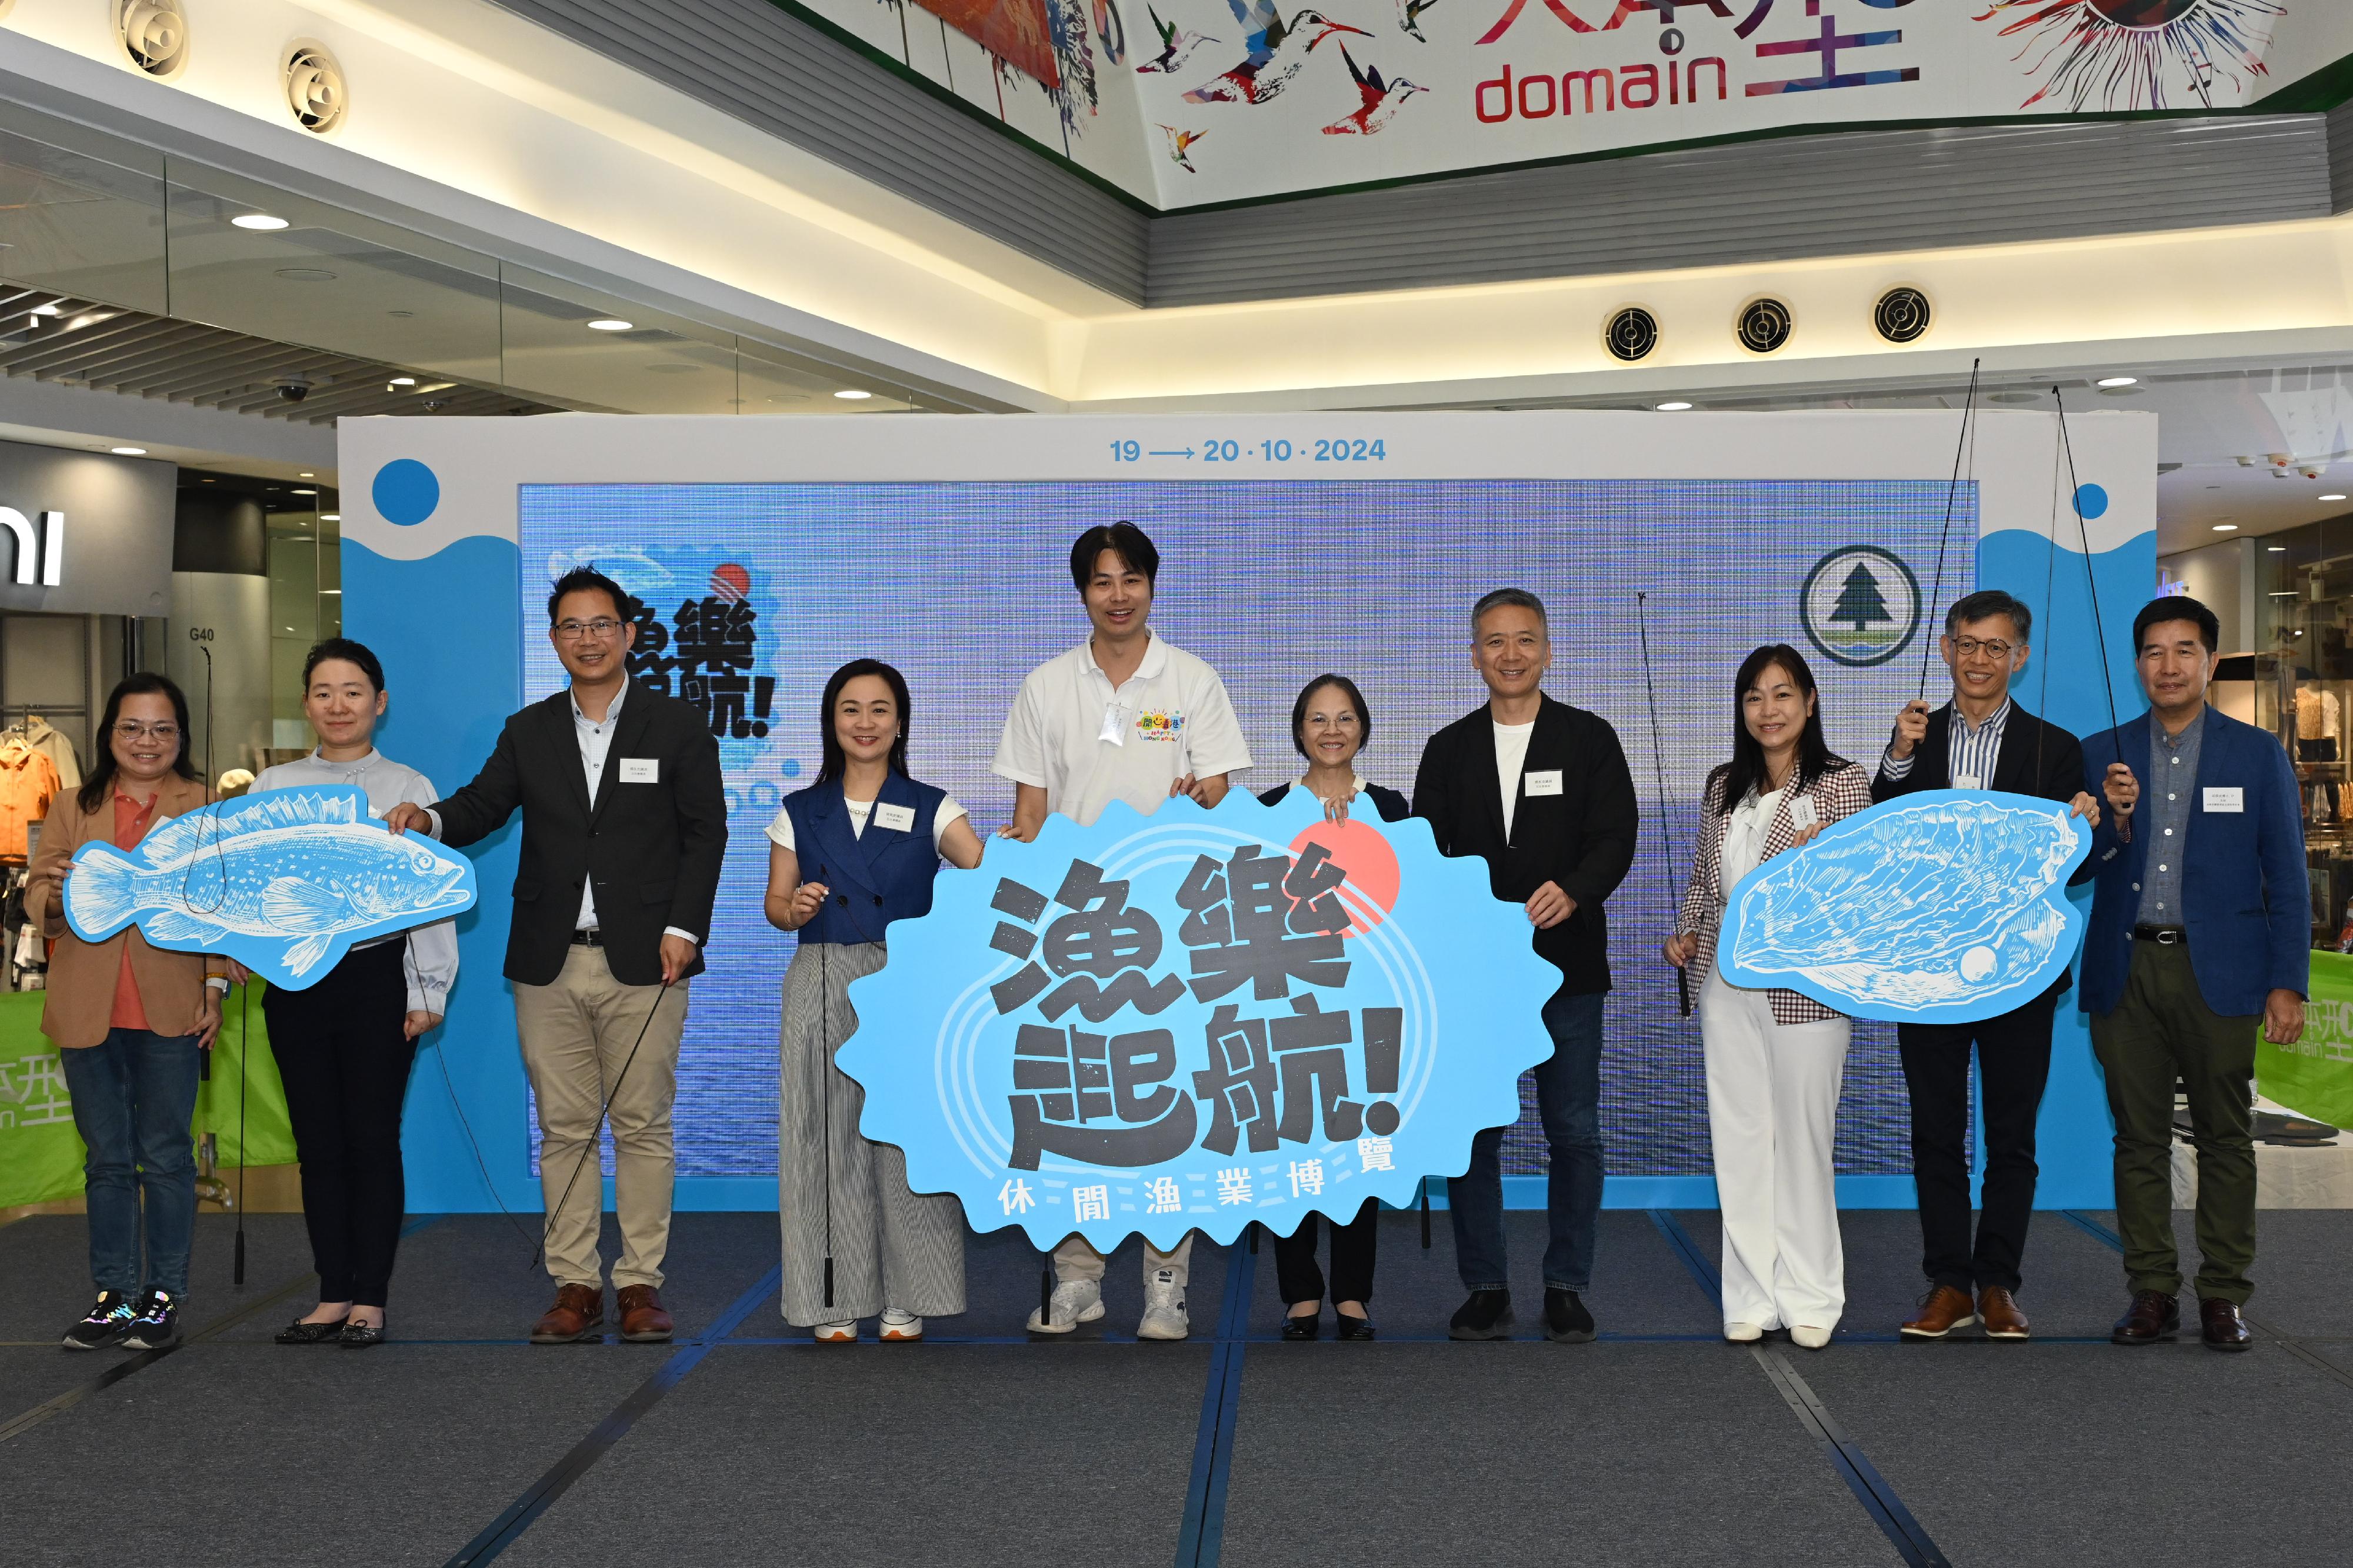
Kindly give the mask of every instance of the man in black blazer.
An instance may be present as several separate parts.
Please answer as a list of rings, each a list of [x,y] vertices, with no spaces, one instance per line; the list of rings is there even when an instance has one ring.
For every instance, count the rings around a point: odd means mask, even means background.
[[[1561,968],[1564,982],[1540,1015],[1556,1049],[1534,1072],[1549,1153],[1548,1242],[1544,1261],[1546,1332],[1555,1341],[1579,1342],[1594,1338],[1594,1321],[1580,1296],[1588,1288],[1604,1172],[1598,1110],[1603,996],[1610,987],[1604,901],[1630,869],[1638,833],[1638,807],[1629,768],[1615,730],[1602,718],[1546,698],[1539,687],[1551,656],[1543,602],[1524,589],[1501,589],[1482,597],[1472,613],[1472,660],[1491,693],[1487,704],[1430,737],[1420,760],[1412,803],[1414,814],[1429,820],[1441,853],[1486,858],[1494,896],[1525,905],[1536,953]],[[1470,1295],[1449,1325],[1451,1338],[1475,1340],[1505,1338],[1512,1321],[1501,1194],[1501,1128],[1477,1134],[1466,1174],[1449,1183],[1449,1203],[1460,1276]]]
[[[2063,971],[2044,994],[2006,1013],[1976,1023],[1898,1025],[1899,1048],[1908,1087],[1916,1191],[1929,1289],[1901,1334],[1934,1340],[1980,1320],[1990,1339],[2025,1340],[2031,1326],[2015,1300],[2037,1179],[2036,1123],[2050,1067],[2055,1003],[2072,982]],[[1924,700],[1905,705],[1873,784],[1874,803],[1928,789],[1995,790],[2068,802],[2095,825],[2099,809],[2084,786],[2082,752],[2077,737],[2023,710],[2010,697],[2010,679],[2028,662],[2031,613],[2005,591],[1988,589],[1967,595],[1949,607],[1940,647],[1953,678],[1953,700],[1932,712]],[[1981,1211],[1972,1246],[1970,1177],[1966,1150],[1971,1046],[1976,1046],[1985,1119],[1981,1138],[1987,1153]]]
[[[523,828],[504,973],[514,987],[519,1037],[540,1117],[547,1265],[559,1288],[555,1303],[533,1330],[533,1343],[566,1342],[597,1335],[604,1322],[604,1268],[597,1244],[603,1184],[594,1170],[600,1115],[608,1110],[616,1152],[616,1207],[624,1247],[612,1276],[625,1340],[668,1341],[673,1327],[659,1299],[675,1180],[670,1112],[689,977],[701,972],[723,861],[727,824],[716,741],[696,708],[628,682],[625,659],[636,637],[622,590],[607,576],[583,568],[562,577],[550,595],[551,640],[572,681],[569,688],[510,717],[490,758],[473,782],[428,808],[401,805],[386,820],[395,832],[421,827],[452,847],[471,844],[498,830],[520,807]]]

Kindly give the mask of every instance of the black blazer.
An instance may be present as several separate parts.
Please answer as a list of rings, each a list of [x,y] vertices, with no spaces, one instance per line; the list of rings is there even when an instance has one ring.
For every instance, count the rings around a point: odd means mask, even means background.
[[[1545,696],[1527,750],[1510,840],[1504,837],[1492,716],[1485,705],[1432,735],[1420,759],[1412,802],[1413,813],[1430,822],[1439,849],[1449,856],[1478,855],[1489,861],[1492,890],[1498,899],[1522,904],[1546,880],[1555,882],[1577,904],[1575,912],[1559,925],[1534,932],[1534,951],[1563,970],[1566,994],[1596,994],[1610,990],[1604,901],[1630,870],[1640,826],[1631,775],[1618,736],[1607,720]],[[1527,796],[1525,772],[1556,770],[1562,773],[1561,795]]]
[[[2031,714],[2016,704],[2005,723],[1989,789],[2068,802],[2084,788],[2083,752],[2077,737]],[[1909,774],[1898,781],[1876,772],[1871,788],[1874,805],[1921,790],[1951,788],[1948,743],[1954,709],[1950,701],[1929,716],[1926,733],[1915,749]]]
[[[1366,781],[1364,794],[1371,799],[1382,821],[1398,821],[1411,815],[1407,798],[1400,793]],[[1259,797],[1261,803],[1270,806],[1279,804],[1295,785],[1290,782],[1262,792]]]
[[[634,683],[626,694],[591,812],[568,689],[509,717],[491,757],[471,783],[435,805],[448,846],[469,845],[497,830],[520,806],[523,826],[504,974],[516,983],[544,985],[556,980],[569,950],[586,879],[591,880],[608,965],[617,979],[632,986],[659,983],[659,939],[673,926],[696,937],[699,953],[687,973],[701,973],[700,944],[708,939],[726,840],[726,816],[717,743],[697,709]],[[620,782],[623,759],[654,761],[654,783]]]

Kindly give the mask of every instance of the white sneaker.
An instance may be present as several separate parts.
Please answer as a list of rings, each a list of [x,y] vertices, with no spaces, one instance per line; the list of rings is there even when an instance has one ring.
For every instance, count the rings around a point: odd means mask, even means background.
[[[1096,1321],[1103,1315],[1099,1282],[1094,1280],[1071,1280],[1056,1283],[1050,1297],[1050,1315],[1044,1318],[1034,1309],[1028,1321],[1028,1331],[1034,1333],[1068,1333],[1079,1323]]]
[[[882,1314],[880,1324],[879,1339],[886,1342],[911,1342],[922,1340],[923,1331],[922,1319],[897,1308],[888,1308]]]
[[[1181,1288],[1176,1283],[1173,1270],[1162,1269],[1148,1277],[1145,1287],[1145,1307],[1136,1332],[1139,1339],[1161,1341],[1180,1341],[1188,1337],[1189,1328]]]
[[[855,1319],[815,1325],[812,1330],[813,1339],[818,1343],[854,1343],[858,1336],[858,1325]]]
[[[1756,1323],[1734,1321],[1725,1323],[1723,1331],[1724,1337],[1728,1342],[1746,1343],[1759,1341],[1765,1330]]]
[[[1831,1329],[1804,1325],[1792,1325],[1789,1330],[1791,1341],[1797,1346],[1810,1350],[1820,1350],[1830,1343],[1833,1333]]]

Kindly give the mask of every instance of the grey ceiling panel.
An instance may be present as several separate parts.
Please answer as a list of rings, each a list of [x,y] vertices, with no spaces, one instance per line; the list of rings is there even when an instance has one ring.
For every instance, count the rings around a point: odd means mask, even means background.
[[[2322,115],[2295,115],[1858,132],[1782,139],[1483,175],[1216,211],[1164,216],[1154,222],[1146,304],[1168,306],[1715,265],[2307,218],[2331,212],[2331,142]],[[2353,174],[2353,148],[2340,157],[2339,190]]]
[[[495,0],[496,5],[1124,300],[1143,300],[1148,216],[764,0]]]

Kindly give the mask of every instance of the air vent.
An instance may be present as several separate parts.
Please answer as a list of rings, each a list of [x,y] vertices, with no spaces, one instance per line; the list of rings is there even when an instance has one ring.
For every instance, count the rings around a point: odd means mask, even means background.
[[[293,47],[282,68],[285,100],[298,125],[315,133],[325,134],[338,129],[344,117],[348,93],[341,67],[327,50],[317,45],[302,44]]]
[[[1736,320],[1736,335],[1743,347],[1755,353],[1763,354],[1774,353],[1785,345],[1791,334],[1793,321],[1788,308],[1780,301],[1768,298],[1755,300],[1743,308]]]
[[[1925,294],[1917,289],[1904,287],[1889,290],[1877,301],[1873,313],[1873,324],[1879,334],[1887,342],[1899,344],[1911,342],[1925,335],[1932,322],[1931,305]]]
[[[119,0],[116,11],[117,34],[132,62],[144,73],[157,77],[172,77],[185,64],[189,40],[189,25],[181,0]]]
[[[1659,328],[1656,320],[1647,310],[1638,307],[1629,307],[1616,313],[1607,323],[1604,333],[1604,342],[1609,353],[1618,360],[1629,363],[1642,360],[1652,352],[1658,342]]]

